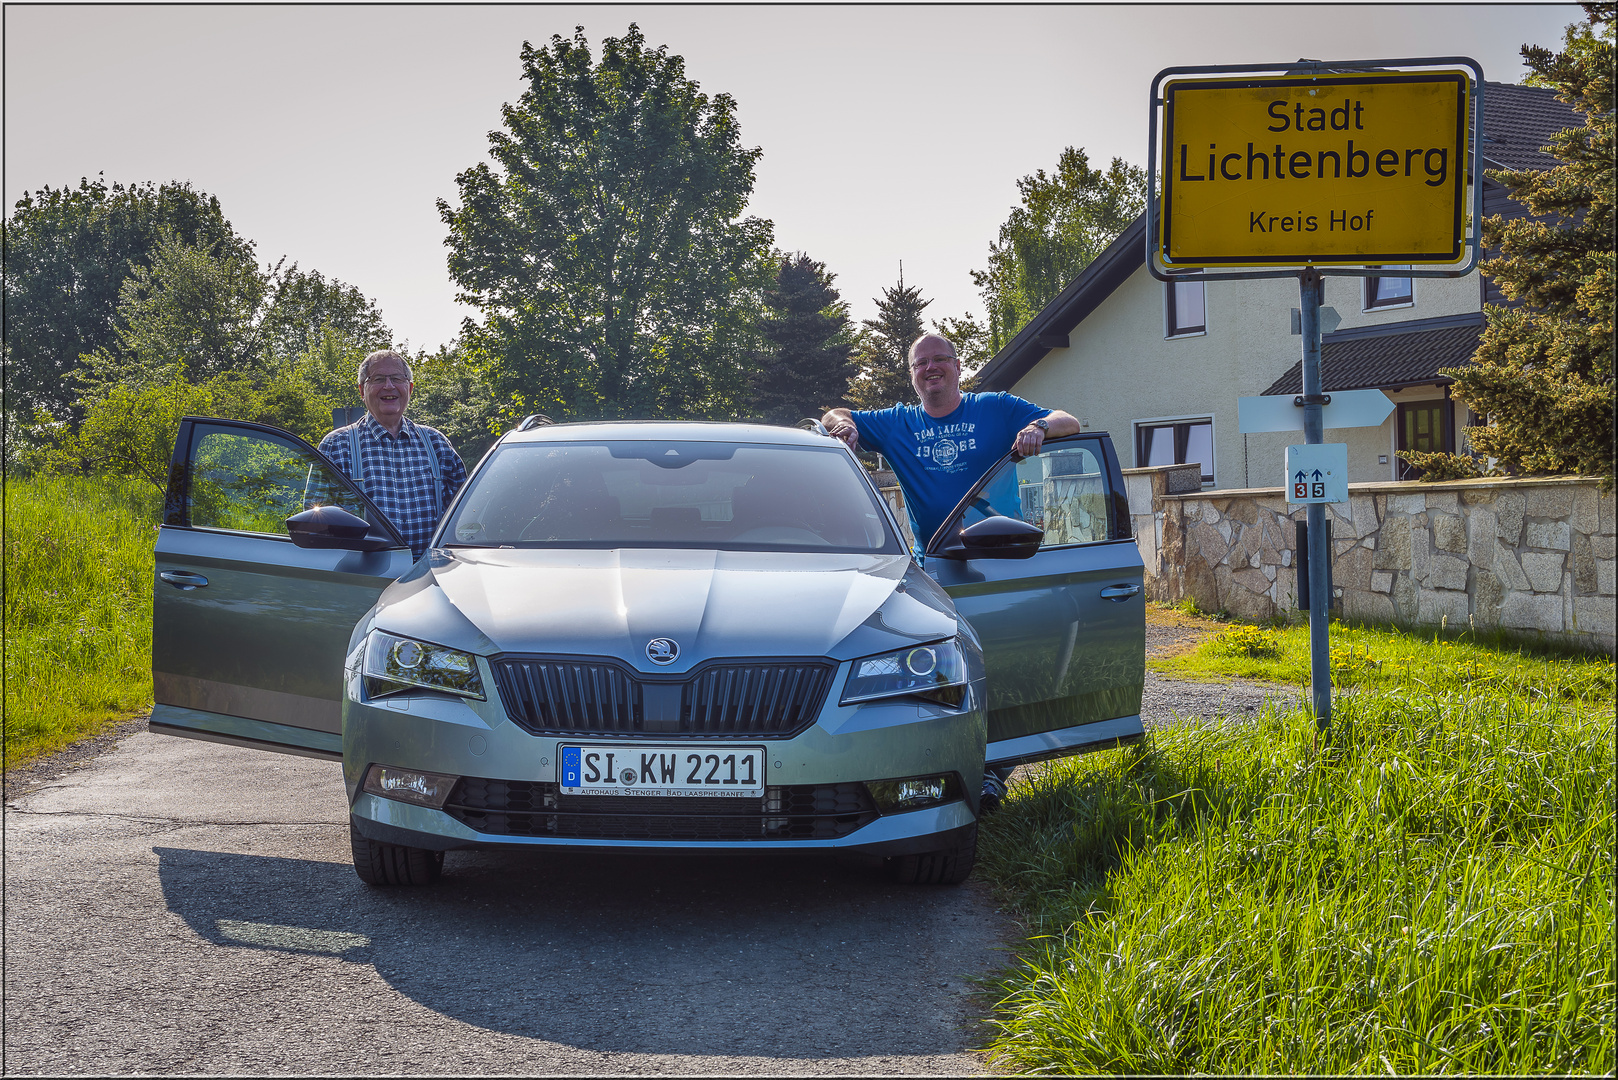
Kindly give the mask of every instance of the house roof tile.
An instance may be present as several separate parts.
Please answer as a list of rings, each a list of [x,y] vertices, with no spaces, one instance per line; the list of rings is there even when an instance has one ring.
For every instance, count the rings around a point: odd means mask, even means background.
[[[1484,93],[1484,135],[1481,151],[1483,156],[1499,166],[1510,169],[1549,169],[1558,164],[1557,159],[1541,151],[1556,133],[1567,128],[1583,126],[1583,117],[1570,106],[1559,100],[1552,89],[1487,82]]]
[[[1485,319],[1481,312],[1458,315],[1358,327],[1323,335],[1321,353],[1322,392],[1372,388],[1395,389],[1410,386],[1449,383],[1453,380],[1439,374],[1440,369],[1468,364],[1477,347]],[[1264,391],[1265,395],[1295,395],[1302,392],[1301,359]]]

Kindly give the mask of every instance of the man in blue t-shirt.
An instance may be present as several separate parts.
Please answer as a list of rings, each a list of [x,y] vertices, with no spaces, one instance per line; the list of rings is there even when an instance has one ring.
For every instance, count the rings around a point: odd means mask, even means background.
[[[941,335],[927,334],[917,339],[909,351],[912,382],[921,400],[920,405],[899,405],[878,411],[831,409],[822,420],[829,432],[853,448],[881,453],[892,467],[905,494],[907,512],[917,548],[923,550],[953,508],[996,462],[1013,449],[1025,457],[1037,455],[1045,439],[1079,432],[1079,421],[1061,410],[1048,411],[1011,393],[961,393],[960,369],[953,345]]]
[[[880,452],[893,469],[904,494],[916,547],[923,550],[949,513],[994,464],[1012,449],[1025,457],[1037,455],[1046,438],[1078,433],[1081,424],[1061,409],[1048,411],[1017,396],[1001,392],[963,394],[960,389],[960,366],[953,343],[939,334],[923,334],[909,349],[911,381],[920,399],[920,405],[896,405],[882,410],[831,409],[823,418],[825,428],[852,448]],[[1004,792],[1004,775],[992,772],[984,776],[984,810],[996,809]]]

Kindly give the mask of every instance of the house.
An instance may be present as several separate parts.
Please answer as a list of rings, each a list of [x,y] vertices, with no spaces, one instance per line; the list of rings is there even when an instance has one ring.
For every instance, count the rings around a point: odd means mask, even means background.
[[[1295,433],[1242,434],[1237,425],[1237,399],[1245,395],[1301,393],[1301,339],[1296,329],[1299,287],[1291,278],[1202,282],[1193,273],[1167,284],[1152,277],[1145,265],[1146,220],[1144,213],[977,374],[979,390],[1005,390],[1078,417],[1086,430],[1109,430],[1125,467],[1199,462],[1204,489],[1282,486],[1284,446],[1302,439]],[[1461,278],[1326,277],[1322,320],[1323,391],[1381,388],[1397,407],[1380,428],[1327,429],[1324,440],[1348,444],[1350,483],[1411,478],[1396,455],[1399,450],[1457,450],[1473,418],[1438,371],[1469,362],[1483,326],[1482,305],[1504,300],[1476,270]],[[1582,117],[1546,89],[1486,83],[1482,147],[1485,169],[1550,168],[1556,160],[1539,151],[1558,130],[1582,125]],[[1484,178],[1484,214],[1525,214],[1497,182]]]

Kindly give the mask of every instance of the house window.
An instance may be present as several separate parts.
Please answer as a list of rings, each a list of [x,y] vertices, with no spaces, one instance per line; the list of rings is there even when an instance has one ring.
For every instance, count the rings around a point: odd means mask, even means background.
[[[1206,333],[1205,292],[1205,283],[1201,280],[1175,280],[1166,284],[1166,337],[1173,337]]]
[[[1370,277],[1365,279],[1365,291],[1364,310],[1389,307],[1413,306],[1413,279],[1408,277],[1393,277]],[[1394,266],[1387,269],[1409,269],[1409,266]]]
[[[1210,484],[1214,482],[1214,465],[1212,423],[1211,417],[1185,420],[1143,423],[1136,426],[1136,461],[1138,466],[1145,467],[1199,462],[1202,468],[1201,483]]]

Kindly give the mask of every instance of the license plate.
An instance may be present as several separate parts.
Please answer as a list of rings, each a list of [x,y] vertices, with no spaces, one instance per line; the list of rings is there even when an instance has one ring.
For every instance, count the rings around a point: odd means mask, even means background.
[[[565,795],[680,796],[760,798],[764,792],[765,749],[758,747],[624,746],[618,745],[562,745],[560,756],[560,792]]]

